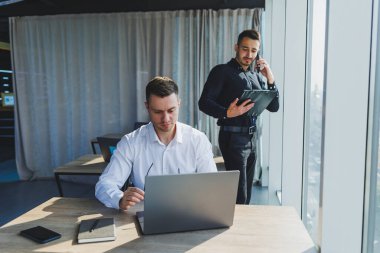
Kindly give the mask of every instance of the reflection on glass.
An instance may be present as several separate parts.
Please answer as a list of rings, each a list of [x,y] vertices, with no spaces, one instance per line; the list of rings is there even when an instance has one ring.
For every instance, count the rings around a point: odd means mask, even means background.
[[[378,150],[377,161],[378,159],[377,168],[377,172],[376,195],[376,206],[375,210],[376,214],[375,223],[374,235],[373,246],[373,252],[376,253],[380,253],[380,162],[379,164],[380,158],[379,160],[380,154],[380,140],[379,138]]]
[[[378,141],[372,143],[371,154],[371,160],[368,181],[370,185],[370,189],[366,198],[367,206],[366,204],[367,209],[364,211],[369,215],[364,217],[367,219],[364,225],[364,234],[363,239],[364,243],[363,252],[374,253],[380,253],[380,119],[379,115],[380,107],[380,103],[375,101],[380,97],[380,83],[376,80],[375,87],[375,94],[374,111],[373,134],[368,136],[369,140],[373,139]],[[380,58],[380,53],[377,56],[377,62]],[[380,76],[379,70],[378,69],[376,75]]]
[[[324,54],[325,32],[325,8],[326,4],[325,0],[310,0],[311,5],[309,25],[309,36],[308,45],[309,51],[308,68],[309,70],[307,74],[309,80],[307,84],[308,98],[306,104],[305,133],[305,174],[307,178],[304,179],[304,197],[305,217],[303,217],[306,227],[315,243],[319,246],[319,219],[320,193],[321,163],[322,128],[323,124],[322,119],[322,111],[324,91],[323,83],[324,75]]]

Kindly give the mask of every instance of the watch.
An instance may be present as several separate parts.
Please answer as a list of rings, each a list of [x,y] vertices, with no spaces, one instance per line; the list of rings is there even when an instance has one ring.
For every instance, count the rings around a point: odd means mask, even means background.
[[[276,85],[275,80],[272,84],[268,83],[268,89],[272,89],[270,90],[275,89],[276,89]]]

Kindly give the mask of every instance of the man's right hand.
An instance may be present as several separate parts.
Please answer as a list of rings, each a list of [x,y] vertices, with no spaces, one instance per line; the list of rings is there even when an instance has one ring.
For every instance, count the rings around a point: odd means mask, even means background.
[[[241,104],[239,105],[237,105],[237,103],[239,99],[237,97],[230,105],[227,111],[227,118],[231,118],[239,116],[249,111],[254,105],[250,99],[248,99]]]
[[[119,208],[123,210],[126,210],[143,200],[144,200],[144,191],[136,187],[128,187],[123,196],[120,200],[119,203]]]

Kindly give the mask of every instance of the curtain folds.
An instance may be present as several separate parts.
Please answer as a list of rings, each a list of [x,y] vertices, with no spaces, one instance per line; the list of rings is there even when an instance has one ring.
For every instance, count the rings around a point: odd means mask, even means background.
[[[260,28],[262,9],[238,9],[236,10],[203,10],[67,15],[20,17],[10,18],[11,47],[16,99],[15,111],[16,143],[16,160],[20,179],[29,179],[37,177],[52,177],[54,168],[87,153],[91,153],[90,140],[94,137],[109,133],[126,133],[132,130],[135,121],[146,121],[148,117],[144,107],[146,83],[156,75],[165,75],[174,79],[179,85],[181,104],[179,120],[206,132],[217,153],[217,129],[215,120],[198,111],[197,102],[208,74],[213,66],[226,62],[235,55],[233,49],[238,33],[245,29]]]

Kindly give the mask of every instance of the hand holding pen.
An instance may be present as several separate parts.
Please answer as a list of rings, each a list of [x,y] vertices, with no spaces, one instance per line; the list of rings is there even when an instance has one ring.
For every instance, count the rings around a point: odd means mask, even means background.
[[[144,200],[144,196],[145,192],[142,190],[136,187],[128,187],[128,188],[124,193],[122,198],[120,199],[119,204],[119,208],[123,210],[127,210],[131,207]]]

